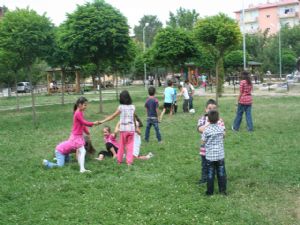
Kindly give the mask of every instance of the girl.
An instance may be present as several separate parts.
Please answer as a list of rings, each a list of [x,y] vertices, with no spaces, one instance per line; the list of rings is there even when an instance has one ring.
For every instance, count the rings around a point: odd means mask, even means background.
[[[86,151],[84,147],[85,143],[84,136],[83,138],[83,133],[86,133],[89,137],[89,132],[87,126],[91,127],[101,123],[98,121],[94,122],[90,122],[85,120],[83,114],[87,107],[87,102],[88,100],[84,97],[79,97],[74,106],[73,125],[72,129],[71,134],[68,140],[63,142],[56,146],[55,155],[56,155],[57,163],[52,163],[47,160],[43,159],[43,165],[48,168],[58,167],[62,167],[69,158],[69,154],[76,151],[78,155],[77,159],[80,167],[80,173],[89,172],[91,171],[86,170],[84,165],[85,161],[85,157]]]
[[[126,148],[126,161],[129,166],[132,165],[134,159],[133,158],[134,135],[135,130],[134,117],[135,107],[136,106],[132,105],[132,100],[128,91],[127,90],[120,92],[120,104],[116,111],[111,115],[102,121],[100,121],[100,123],[104,123],[108,121],[112,120],[119,115],[120,115],[120,142],[118,151],[117,156],[117,160],[120,165],[122,162],[124,151],[125,146]]]
[[[253,88],[252,85],[251,79],[248,72],[247,71],[243,71],[241,75],[242,75],[242,79],[240,83],[240,93],[237,100],[238,104],[238,106],[235,119],[232,128],[233,131],[238,131],[242,120],[243,115],[244,111],[246,115],[246,120],[249,133],[253,131],[253,127],[251,111],[252,107],[252,97],[251,93]]]
[[[103,129],[104,142],[105,142],[106,147],[107,151],[100,151],[99,154],[98,158],[95,159],[102,161],[105,157],[111,157],[115,158],[117,157],[118,147],[119,149],[119,144],[117,140],[116,139],[116,133],[111,133],[111,129],[109,126],[105,126]]]

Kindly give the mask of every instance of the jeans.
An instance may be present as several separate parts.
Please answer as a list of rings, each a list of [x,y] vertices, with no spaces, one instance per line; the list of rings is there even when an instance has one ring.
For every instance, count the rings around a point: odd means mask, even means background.
[[[145,133],[145,141],[148,142],[149,140],[151,126],[153,125],[155,129],[156,135],[157,138],[160,143],[161,139],[161,136],[158,124],[158,119],[156,118],[147,118],[147,123]]]
[[[192,109],[193,109],[193,96],[191,95],[189,95],[189,110]]]
[[[56,163],[48,162],[48,164],[46,166],[49,168],[57,167],[61,167],[64,166],[64,165],[67,161],[68,163],[70,159],[69,158],[69,154],[67,155],[65,155],[61,153],[57,150],[55,150],[55,154],[57,162]]]
[[[215,173],[217,173],[218,185],[219,189],[219,193],[223,193],[226,194],[227,180],[226,172],[225,167],[225,163],[224,159],[217,161],[210,161],[206,159],[207,161],[207,190],[206,194],[208,195],[212,195],[214,192],[214,183]]]
[[[233,128],[235,130],[239,130],[241,122],[242,122],[243,113],[245,112],[247,125],[248,131],[253,131],[253,126],[252,117],[251,113],[252,105],[248,105],[238,104],[238,107],[235,120],[234,119]]]

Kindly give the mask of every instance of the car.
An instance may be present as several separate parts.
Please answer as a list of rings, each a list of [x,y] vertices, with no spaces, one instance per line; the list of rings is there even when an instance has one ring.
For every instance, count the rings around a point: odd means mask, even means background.
[[[29,92],[31,91],[31,87],[29,82],[19,82],[17,85],[17,92],[20,93],[24,93]]]

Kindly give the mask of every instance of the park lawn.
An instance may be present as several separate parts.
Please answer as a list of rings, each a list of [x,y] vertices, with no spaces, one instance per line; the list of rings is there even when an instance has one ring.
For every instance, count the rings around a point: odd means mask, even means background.
[[[1,180],[0,207],[0,224],[7,224],[134,224],[229,224],[271,224],[300,224],[300,199],[299,128],[300,118],[299,97],[282,97],[270,98],[256,97],[253,109],[255,132],[247,133],[244,122],[240,132],[233,133],[230,129],[235,111],[235,98],[220,98],[220,111],[227,128],[225,143],[226,165],[228,180],[228,196],[219,196],[216,183],[216,194],[210,198],[204,195],[206,187],[196,185],[200,176],[199,143],[199,135],[196,131],[197,120],[203,110],[207,97],[196,97],[194,102],[196,110],[194,115],[181,113],[181,100],[179,104],[179,113],[172,117],[165,116],[160,126],[164,144],[158,144],[152,128],[150,144],[142,144],[142,153],[153,152],[155,156],[148,161],[136,161],[130,169],[125,164],[119,165],[110,158],[100,163],[89,156],[85,166],[93,172],[89,174],[80,174],[78,165],[74,160],[64,168],[49,170],[43,168],[41,162],[43,158],[52,159],[54,149],[57,143],[68,138],[72,120],[72,105],[37,107],[39,124],[38,129],[33,129],[30,109],[25,109],[18,113],[11,111],[1,112],[0,123],[1,140],[0,145]],[[115,101],[106,101],[104,107],[105,113],[99,115],[97,102],[91,102],[85,116],[88,120],[97,120],[114,111],[119,103]],[[91,128],[92,139],[97,150],[104,149],[101,132],[102,126]],[[138,114],[145,121],[145,111],[143,107],[146,94],[137,93],[133,98]],[[114,126],[117,120],[107,124]]]

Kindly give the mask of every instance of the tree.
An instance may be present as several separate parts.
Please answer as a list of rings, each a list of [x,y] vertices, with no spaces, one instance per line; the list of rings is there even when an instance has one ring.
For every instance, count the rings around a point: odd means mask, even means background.
[[[224,69],[219,67],[222,67],[225,53],[237,46],[240,42],[241,38],[241,33],[239,27],[235,21],[222,13],[215,16],[207,17],[198,21],[195,28],[195,39],[198,40],[201,45],[209,50],[214,57],[215,61],[216,68],[216,78],[217,86],[216,97],[216,101],[217,101],[222,92],[224,79],[224,74],[219,75],[219,71],[223,71]]]
[[[180,7],[175,14],[171,12],[169,14],[169,21],[167,21],[167,26],[174,28],[179,28],[190,31],[193,29],[198,19],[199,15],[194,9],[192,10],[185,9],[181,7]]]
[[[198,55],[198,52],[195,44],[193,41],[183,30],[170,28],[165,28],[159,32],[155,38],[153,46],[154,47],[150,50],[153,51],[152,55],[156,65],[165,65],[171,67],[173,74],[175,66],[183,66],[185,62],[188,62],[192,58]]]
[[[136,40],[137,40],[142,43],[143,43],[143,30],[144,28],[145,27],[145,42],[147,48],[148,48],[152,45],[154,38],[163,25],[156,16],[152,15],[145,15],[140,19],[139,24],[139,25],[134,27],[134,32]],[[144,26],[146,25],[146,23],[148,24],[146,27]]]
[[[127,19],[117,10],[102,0],[94,0],[96,1],[77,7],[76,11],[68,15],[67,21],[65,22],[66,30],[64,34],[63,40],[67,49],[75,58],[80,64],[93,63],[96,67],[97,75],[99,78],[100,83],[101,81],[100,67],[102,63],[108,60],[112,63],[118,58],[126,55],[130,38],[129,35],[129,27],[127,23]],[[99,108],[101,113],[103,110],[101,85],[99,85],[99,97],[100,103]]]
[[[49,53],[49,46],[51,46],[53,35],[53,27],[50,21],[45,15],[41,16],[34,11],[28,8],[26,9],[18,9],[14,11],[8,12],[6,14],[3,18],[0,23],[0,48],[7,52],[12,54],[19,59],[20,67],[24,68],[31,84],[32,85],[33,80],[31,72],[32,66],[38,58],[42,58]],[[34,96],[33,88],[31,88],[32,106],[33,121],[35,128],[37,125]]]

